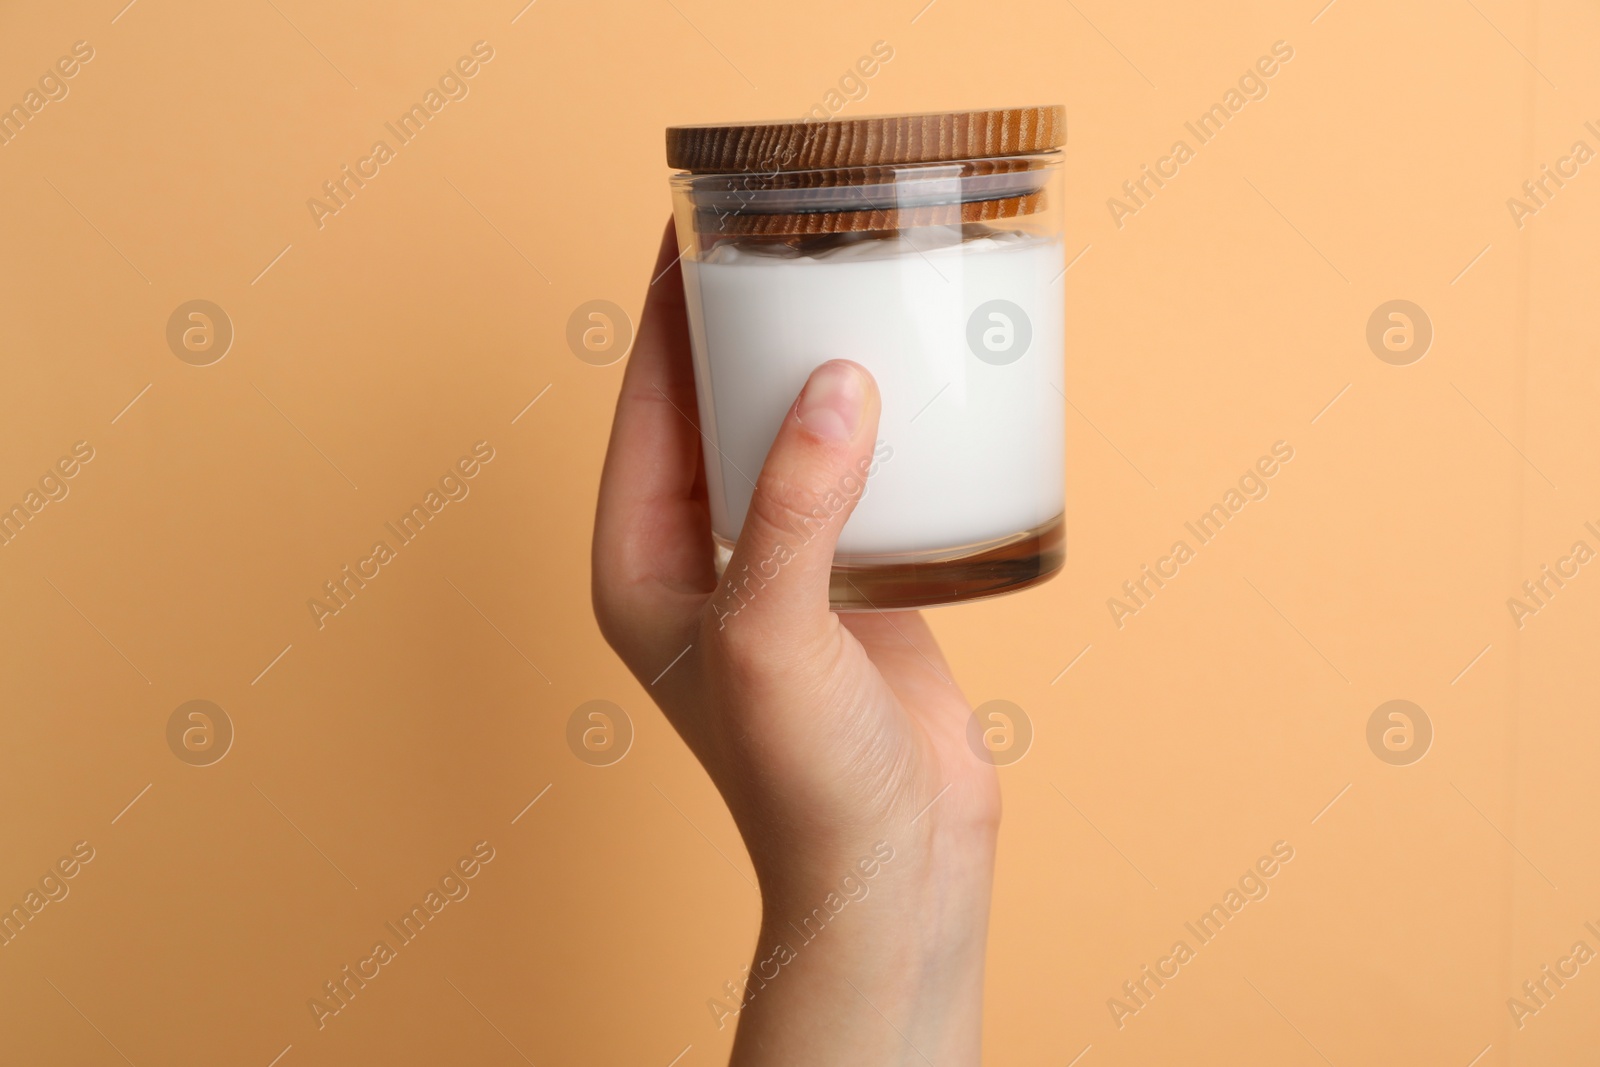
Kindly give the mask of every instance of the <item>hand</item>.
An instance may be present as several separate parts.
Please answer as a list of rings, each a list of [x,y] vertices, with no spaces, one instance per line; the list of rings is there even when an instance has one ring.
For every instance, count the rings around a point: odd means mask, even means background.
[[[740,1020],[733,1061],[740,1064],[978,1063],[984,945],[1000,802],[994,768],[968,749],[970,710],[922,616],[916,612],[833,614],[827,590],[836,539],[850,512],[875,442],[880,405],[874,379],[854,362],[832,361],[817,368],[779,427],[722,584],[715,574],[684,294],[673,227],[669,222],[617,408],[600,490],[593,550],[593,598],[600,629],[706,769],[732,811],[760,880],[764,918],[744,1004],[725,998],[718,1024]],[[849,498],[816,533],[815,509],[830,491]]]

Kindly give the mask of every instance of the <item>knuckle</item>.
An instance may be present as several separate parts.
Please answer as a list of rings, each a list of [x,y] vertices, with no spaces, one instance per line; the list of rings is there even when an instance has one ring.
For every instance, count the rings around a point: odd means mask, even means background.
[[[634,627],[629,624],[632,617],[628,603],[613,587],[596,582],[591,587],[592,607],[601,636],[619,656],[625,656],[631,651],[635,641]]]
[[[831,522],[832,516],[821,503],[820,494],[810,487],[793,479],[779,478],[762,481],[752,497],[747,518],[754,518],[762,533],[804,538]]]

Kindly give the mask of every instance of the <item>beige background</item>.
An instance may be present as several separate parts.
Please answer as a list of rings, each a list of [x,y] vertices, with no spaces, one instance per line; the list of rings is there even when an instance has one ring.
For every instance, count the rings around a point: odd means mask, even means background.
[[[1600,569],[1591,563],[1519,631],[1505,602],[1600,520],[1596,283],[1600,164],[1591,163],[1519,230],[1505,202],[1600,122],[1600,12],[1591,4],[1460,0],[1210,5],[825,3],[779,8],[710,0],[346,5],[99,0],[0,10],[0,102],[18,101],[80,39],[95,55],[0,153],[0,504],[17,503],[78,440],[96,455],[0,554],[4,706],[0,729],[0,903],[18,902],[80,840],[96,855],[0,954],[6,1062],[102,1064],[718,1063],[730,1047],[705,1006],[748,960],[758,911],[747,858],[711,784],[597,635],[587,597],[592,502],[621,367],[584,364],[563,341],[572,309],[605,298],[637,316],[668,201],[661,131],[667,123],[799,116],[881,39],[895,52],[843,114],[1062,101],[1068,107],[1068,303],[1069,562],[1043,589],[933,615],[968,695],[1022,705],[1038,734],[1028,757],[1003,771],[1006,806],[989,961],[985,1059],[995,1064],[1560,1064],[1592,1058],[1600,1027],[1600,964],[1587,967],[1518,1030],[1505,1001],[1600,923],[1594,661]],[[1120,631],[1105,604],[1278,439],[1296,450],[1271,487]],[[481,840],[496,850],[470,887],[320,1031],[306,1002]],[[1296,855],[1227,929],[1119,1031],[1106,1004],[1279,839]],[[470,488],[319,631],[305,605],[481,439],[496,451]],[[1120,230],[1105,203],[1281,39],[1295,58]],[[495,57],[321,230],[305,204],[480,39]],[[590,698],[625,707],[637,738],[615,766],[587,767],[565,744],[567,716]],[[1426,759],[1397,768],[1368,750],[1366,720],[1387,699],[1416,701],[1437,731]],[[1419,303],[1437,334],[1421,362],[1391,367],[1366,347],[1367,317],[1391,298]],[[167,719],[192,698],[224,707],[237,735],[220,763],[189,767],[167,747]],[[167,348],[168,316],[197,297],[225,308],[237,335],[221,362],[192,367]]]

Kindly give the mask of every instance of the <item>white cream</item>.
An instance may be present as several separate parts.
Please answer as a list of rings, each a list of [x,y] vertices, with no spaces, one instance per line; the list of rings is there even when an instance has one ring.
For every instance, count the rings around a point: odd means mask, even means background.
[[[736,540],[760,469],[780,422],[813,369],[830,358],[852,359],[872,371],[882,395],[879,457],[887,450],[839,541],[840,560],[942,554],[1006,538],[1045,524],[1063,512],[1063,308],[1059,284],[1065,261],[1061,241],[1011,232],[964,241],[952,230],[921,229],[898,238],[863,240],[804,256],[785,246],[718,244],[699,262],[684,261],[714,533],[727,542]],[[1024,309],[1032,338],[1022,357],[1002,366],[978,358],[968,344],[968,319],[979,306],[999,298]]]

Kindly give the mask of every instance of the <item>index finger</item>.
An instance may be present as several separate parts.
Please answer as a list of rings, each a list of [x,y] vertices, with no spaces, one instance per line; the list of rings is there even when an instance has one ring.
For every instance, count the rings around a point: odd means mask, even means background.
[[[712,539],[701,464],[701,442],[679,248],[673,223],[668,220],[649,287],[637,337],[622,381],[600,487],[592,555],[592,592],[600,625],[642,652],[676,640],[677,631],[693,625],[693,617],[717,582],[712,563]]]

